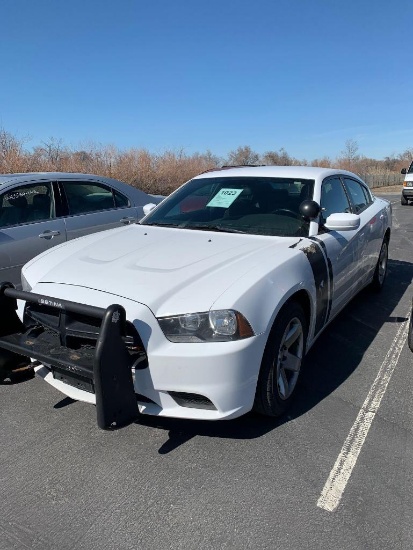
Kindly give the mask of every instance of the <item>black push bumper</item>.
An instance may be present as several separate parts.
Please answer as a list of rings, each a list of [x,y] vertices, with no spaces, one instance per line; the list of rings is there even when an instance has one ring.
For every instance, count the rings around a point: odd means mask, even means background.
[[[46,365],[57,379],[76,387],[95,394],[98,426],[103,429],[109,429],[129,424],[138,417],[138,409],[131,369],[147,359],[139,336],[131,323],[127,323],[125,308],[114,303],[105,309],[48,297],[33,293],[16,290],[11,283],[1,283],[0,288],[0,368],[6,369],[21,362],[25,358],[32,358]],[[26,302],[23,323],[17,315],[17,298]]]

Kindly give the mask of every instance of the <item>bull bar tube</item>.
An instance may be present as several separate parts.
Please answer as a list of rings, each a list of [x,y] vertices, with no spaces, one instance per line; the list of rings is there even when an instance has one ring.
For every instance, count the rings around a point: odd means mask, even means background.
[[[112,429],[127,425],[135,421],[139,413],[132,375],[130,355],[125,343],[126,331],[126,313],[124,308],[117,304],[109,305],[106,309],[65,300],[57,299],[30,292],[16,290],[12,283],[0,283],[0,369],[7,370],[10,366],[17,365],[27,358],[36,360],[51,368],[55,377],[55,368],[62,380],[75,378],[89,385],[96,398],[97,425],[102,429]],[[70,329],[76,324],[71,316],[77,316],[79,327],[83,318],[93,319],[96,327],[96,345],[69,349],[67,342],[75,331]],[[17,299],[25,301],[27,306],[33,303],[39,317],[47,318],[47,313],[53,311],[58,323],[51,331],[38,320],[25,314],[23,323],[17,314]]]

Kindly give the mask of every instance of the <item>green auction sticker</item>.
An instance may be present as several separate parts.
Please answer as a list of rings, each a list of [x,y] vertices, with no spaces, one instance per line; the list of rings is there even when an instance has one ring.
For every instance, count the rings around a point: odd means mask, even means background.
[[[206,206],[211,207],[217,207],[228,208],[242,192],[244,189],[222,188],[209,202]]]

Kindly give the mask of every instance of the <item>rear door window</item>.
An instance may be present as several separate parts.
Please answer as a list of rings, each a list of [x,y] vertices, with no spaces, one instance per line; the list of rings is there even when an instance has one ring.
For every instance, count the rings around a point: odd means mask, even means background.
[[[111,188],[102,184],[91,182],[62,182],[67,200],[70,215],[76,215],[112,209],[116,207],[115,198]]]

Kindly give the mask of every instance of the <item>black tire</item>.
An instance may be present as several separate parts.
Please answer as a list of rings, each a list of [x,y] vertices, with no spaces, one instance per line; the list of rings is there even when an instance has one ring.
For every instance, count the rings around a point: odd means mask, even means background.
[[[408,345],[411,351],[413,352],[413,318],[412,320],[413,314],[413,310],[412,310],[410,318],[409,326],[408,339]]]
[[[382,244],[378,260],[376,266],[372,282],[371,283],[371,289],[376,292],[380,292],[384,284],[385,279],[387,274],[388,254],[388,239],[385,237]]]
[[[402,194],[401,199],[401,205],[407,205],[408,203],[408,201]]]
[[[30,366],[26,366],[26,368],[22,368],[21,370],[13,371],[10,375],[10,379],[12,383],[17,383],[29,380],[34,378],[35,377],[34,368]]]
[[[282,308],[274,322],[268,338],[262,361],[258,379],[253,410],[261,414],[274,417],[279,416],[286,411],[294,397],[295,390],[305,354],[308,325],[303,309],[297,302],[289,302]],[[295,368],[286,368],[286,364]],[[287,349],[291,350],[291,353],[287,353]],[[286,337],[290,332],[290,338]]]
[[[26,357],[22,356],[10,351],[3,349],[0,358],[0,381],[4,380],[10,377],[13,371],[30,363],[30,359]]]

